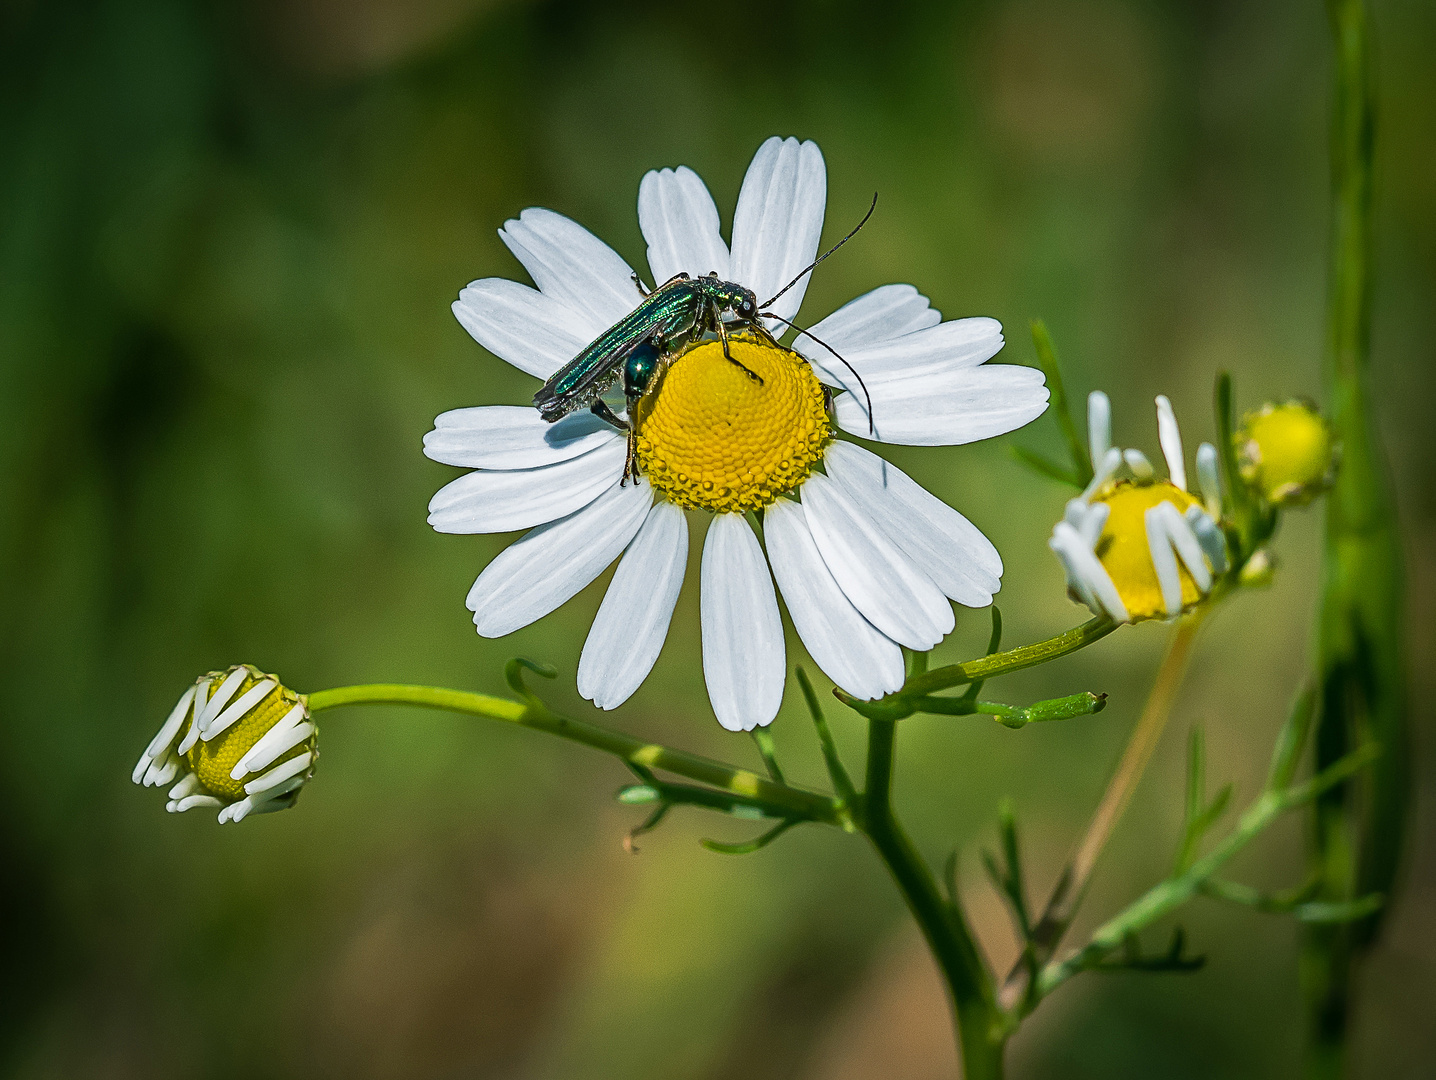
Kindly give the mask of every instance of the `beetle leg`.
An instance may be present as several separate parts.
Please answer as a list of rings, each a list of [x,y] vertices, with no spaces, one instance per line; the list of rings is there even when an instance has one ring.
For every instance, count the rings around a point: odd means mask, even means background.
[[[758,336],[774,347],[781,348],[776,338],[767,327],[759,318],[754,318],[749,325]]]
[[[644,283],[636,270],[631,273],[631,279],[643,298],[647,298],[652,292]]]
[[[737,366],[759,385],[763,385],[764,381],[761,377],[744,365],[731,354],[726,326],[722,319],[715,313],[715,320],[725,358]]]
[[[616,415],[605,401],[601,398],[594,401],[590,407],[590,411],[598,417],[621,431],[626,431],[630,430],[630,424]]]
[[[627,411],[630,421],[627,425],[627,450],[623,475],[620,483],[621,487],[631,478],[636,485],[640,475],[637,453],[637,410],[641,394],[628,394],[627,399]]]

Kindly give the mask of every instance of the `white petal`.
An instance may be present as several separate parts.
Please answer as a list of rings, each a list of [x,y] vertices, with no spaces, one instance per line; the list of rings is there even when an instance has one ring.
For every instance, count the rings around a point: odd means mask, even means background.
[[[828,474],[863,506],[894,542],[951,598],[969,607],[986,607],[999,589],[1003,563],[995,547],[973,524],[890,463],[853,443],[835,442],[824,456]]]
[[[1196,467],[1199,487],[1208,513],[1215,518],[1219,518],[1222,510],[1222,490],[1219,473],[1217,449],[1210,443],[1203,442],[1198,448],[1196,455]]]
[[[915,565],[854,499],[830,477],[815,473],[802,485],[801,494],[807,521],[826,565],[852,604],[882,633],[905,646],[925,651],[939,642],[954,626],[954,614],[944,594],[926,573]]]
[[[1221,574],[1227,570],[1226,546],[1224,534],[1213,518],[1196,506],[1190,506],[1187,511],[1185,517],[1197,538],[1200,545],[1216,573]]]
[[[635,308],[642,298],[633,282],[631,267],[615,252],[586,229],[562,215],[543,208],[524,209],[519,218],[507,221],[499,236],[528,271],[542,293],[568,307],[586,327],[583,346]]]
[[[1159,510],[1159,506],[1150,508],[1143,514],[1150,555],[1163,599],[1164,608],[1167,616],[1176,616],[1182,608],[1182,592],[1177,563],[1167,531],[1164,516]]]
[[[856,298],[810,328],[814,335],[845,355],[845,350],[880,344],[935,325],[941,321],[941,315],[914,286],[907,284],[892,284],[882,286]],[[798,337],[795,349],[805,355],[811,353],[832,356],[808,338]]]
[[[1165,395],[1159,395],[1155,398],[1158,419],[1159,439],[1168,468],[1169,478],[1172,484],[1183,491],[1187,491],[1187,484],[1184,453],[1180,432],[1170,401]]]
[[[246,795],[252,796],[269,790],[305,771],[313,761],[313,752],[307,751],[268,771],[256,779],[244,785]]]
[[[842,394],[834,404],[839,426],[852,433],[880,441],[912,445],[958,445],[996,436],[1019,428],[1043,413],[1049,396],[1041,370],[1013,365],[991,365],[974,368],[959,368],[937,376],[865,378],[873,403],[874,434],[869,436],[867,408],[860,394]]]
[[[889,340],[840,352],[865,381],[884,378],[929,379],[983,364],[1002,349],[1004,341],[999,321],[983,317],[974,317],[941,323]],[[836,375],[847,379],[839,384],[852,389],[852,376],[845,367],[824,350],[829,368]]]
[[[424,436],[424,454],[433,460],[456,466],[494,470],[531,469],[566,461],[624,436],[589,411],[575,412],[554,423],[547,423],[534,407],[494,405],[451,410],[436,417],[434,429]]]
[[[784,140],[775,136],[767,140],[758,150],[744,178],[734,216],[730,273],[733,280],[755,291],[761,304],[774,295],[816,257],[826,202],[826,176],[824,160],[816,144],[791,138]],[[803,277],[770,308],[784,319],[794,319],[800,307],[810,276]]]
[[[451,533],[489,533],[524,529],[558,519],[586,506],[621,479],[627,444],[621,438],[568,461],[536,469],[501,471],[480,470],[466,474],[440,489],[430,501],[428,522],[436,531]]]
[[[700,600],[704,673],[712,706],[721,725],[730,731],[743,731],[770,724],[781,704],[786,668],[783,632],[772,581],[762,549],[743,515],[719,514],[711,521],[701,561]]]
[[[1206,594],[1211,588],[1212,582],[1210,570],[1207,565],[1201,545],[1193,528],[1183,514],[1170,501],[1164,501],[1153,509],[1160,513],[1168,536],[1178,556],[1189,572],[1199,592]]]
[[[642,525],[652,500],[652,490],[642,481],[636,486],[615,484],[585,509],[533,530],[501,552],[478,577],[465,600],[480,635],[498,638],[522,627],[553,611],[594,580],[624,549]]]
[[[221,712],[211,718],[202,734],[202,739],[207,742],[226,730],[243,717],[263,700],[276,685],[275,680],[268,679],[258,682]]]
[[[1090,499],[1114,476],[1121,464],[1123,459],[1122,451],[1115,447],[1108,447],[1104,454],[1099,458],[1094,458],[1094,474],[1092,479],[1084,490],[1081,497],[1084,501]]]
[[[1140,480],[1149,480],[1155,475],[1155,471],[1146,455],[1140,450],[1132,448],[1122,450],[1123,459],[1136,478]]]
[[[141,764],[147,766],[150,761],[156,759],[173,744],[195,694],[195,687],[191,686],[181,697],[170,713],[159,731],[148,746],[141,760]],[[143,775],[138,766],[136,771]]]
[[[715,271],[720,279],[728,280],[730,263],[728,247],[721,237],[718,209],[701,178],[688,167],[648,172],[641,181],[638,199],[638,213],[640,228],[648,245],[647,256],[655,288],[681,272],[697,277]]]
[[[1070,524],[1064,521],[1057,524],[1048,545],[1063,563],[1068,576],[1088,607],[1096,614],[1106,613],[1117,621],[1129,622],[1130,618],[1124,603],[1109,575],[1091,548]]]
[[[902,688],[905,676],[901,647],[881,633],[854,608],[828,569],[812,537],[802,505],[787,499],[780,499],[764,512],[764,530],[773,572],[800,637],[817,664],[838,686],[859,699],[871,700]]]
[[[601,709],[616,709],[636,691],[651,670],[663,646],[684,577],[688,548],[687,518],[679,507],[665,501],[654,506],[618,566],[583,647],[578,669],[577,690]]]
[[[1109,396],[1101,391],[1093,391],[1088,398],[1088,429],[1090,458],[1094,472],[1100,473],[1111,446],[1111,408]]]
[[[477,342],[497,356],[523,371],[545,380],[582,350],[596,335],[591,322],[560,301],[520,283],[500,278],[489,278],[471,282],[452,305],[453,314]]]

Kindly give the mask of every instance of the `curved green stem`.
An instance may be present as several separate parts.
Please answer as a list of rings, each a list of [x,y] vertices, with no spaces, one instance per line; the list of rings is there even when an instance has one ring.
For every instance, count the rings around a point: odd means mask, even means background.
[[[892,720],[870,720],[862,826],[892,875],[937,962],[952,999],[965,1080],[999,1080],[1003,1073],[1003,1050],[1009,1029],[995,1003],[991,976],[955,897],[951,904],[944,899],[933,876],[894,815],[891,800],[896,728]]]
[[[939,691],[962,685],[980,682],[1013,672],[1045,663],[1081,649],[1107,636],[1121,624],[1105,617],[1096,617],[1078,627],[1046,640],[964,662],[912,674],[901,689],[880,699],[869,702],[855,699],[839,690],[834,693],[847,705],[870,719],[898,720],[919,711],[919,700]]]
[[[640,769],[661,770],[715,787],[738,797],[772,817],[817,821],[848,828],[852,826],[847,811],[838,801],[824,795],[768,779],[752,772],[554,713],[535,699],[525,703],[495,696],[420,685],[392,684],[368,684],[325,690],[306,695],[310,713],[346,705],[365,704],[403,704],[450,711],[513,723],[545,732],[609,753]]]

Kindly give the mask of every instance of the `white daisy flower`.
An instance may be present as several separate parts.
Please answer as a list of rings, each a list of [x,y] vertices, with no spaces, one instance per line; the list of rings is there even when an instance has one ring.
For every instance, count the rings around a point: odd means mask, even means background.
[[[316,731],[303,700],[273,677],[245,664],[203,676],[182,696],[137,763],[131,779],[146,786],[171,785],[166,809],[177,813],[200,807],[219,808],[219,822],[243,820],[246,816],[284,809],[295,804],[300,790],[312,776],[317,758]]]
[[[1064,566],[1070,595],[1096,613],[1123,622],[1175,617],[1201,601],[1228,567],[1225,537],[1220,525],[1221,499],[1216,448],[1207,442],[1200,446],[1195,459],[1202,501],[1189,494],[1182,440],[1171,405],[1165,395],[1155,398],[1160,442],[1170,478],[1159,481],[1149,460],[1140,450],[1111,447],[1110,401],[1100,390],[1088,398],[1089,447],[1095,476],[1081,496],[1070,501],[1048,544]]]
[[[602,709],[616,708],[642,684],[662,648],[689,556],[686,508],[713,513],[702,553],[700,602],[704,669],[713,709],[724,728],[744,731],[771,722],[780,705],[787,667],[774,577],[807,650],[833,681],[858,699],[872,699],[899,688],[905,679],[901,646],[927,651],[954,627],[951,601],[985,607],[1000,586],[1002,559],[979,529],[883,459],[837,436],[837,429],[889,443],[954,446],[1015,430],[1043,413],[1049,396],[1040,370],[983,364],[1003,347],[1000,323],[981,317],[946,322],[911,285],[894,284],[867,292],[810,328],[860,374],[871,396],[872,418],[847,369],[801,334],[790,351],[749,333],[731,338],[733,354],[761,383],[725,359],[718,341],[702,341],[674,359],[641,405],[636,422],[641,482],[622,485],[626,436],[587,412],[548,425],[532,407],[488,406],[444,412],[424,441],[429,458],[474,470],[442,488],[431,501],[429,522],[438,532],[479,533],[529,529],[480,574],[466,600],[481,636],[501,637],[555,610],[622,556],[581,654],[577,689]],[[729,247],[722,238],[718,211],[702,180],[689,168],[650,171],[639,186],[638,212],[653,281],[712,273],[770,297],[815,259],[827,200],[824,159],[815,143],[771,138],[757,152],[740,190]],[[527,209],[499,233],[539,287],[491,277],[467,286],[452,309],[483,347],[538,379],[547,378],[642,301],[628,264],[580,225],[547,209]],[[806,288],[805,277],[770,307],[782,319],[795,319]],[[767,555],[746,516],[760,513]],[[825,400],[837,391],[831,418]]]

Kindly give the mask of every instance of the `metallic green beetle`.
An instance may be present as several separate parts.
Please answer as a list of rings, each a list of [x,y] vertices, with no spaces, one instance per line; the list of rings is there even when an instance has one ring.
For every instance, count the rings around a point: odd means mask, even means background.
[[[877,198],[857,227],[800,273],[762,306],[753,291],[739,284],[720,280],[715,272],[695,279],[683,272],[649,292],[635,273],[632,280],[644,297],[637,308],[600,335],[558,371],[535,393],[533,404],[550,424],[585,406],[613,426],[628,433],[629,448],[623,481],[636,474],[636,431],[632,421],[637,406],[672,353],[712,332],[721,340],[725,356],[761,385],[762,379],[729,353],[730,321],[778,346],[760,318],[770,316],[790,325],[788,320],[764,310],[860,230],[876,208]],[[621,372],[629,420],[618,417],[602,397],[618,380]],[[818,339],[814,339],[852,370],[845,360]],[[856,372],[852,372],[867,395],[867,389]]]

